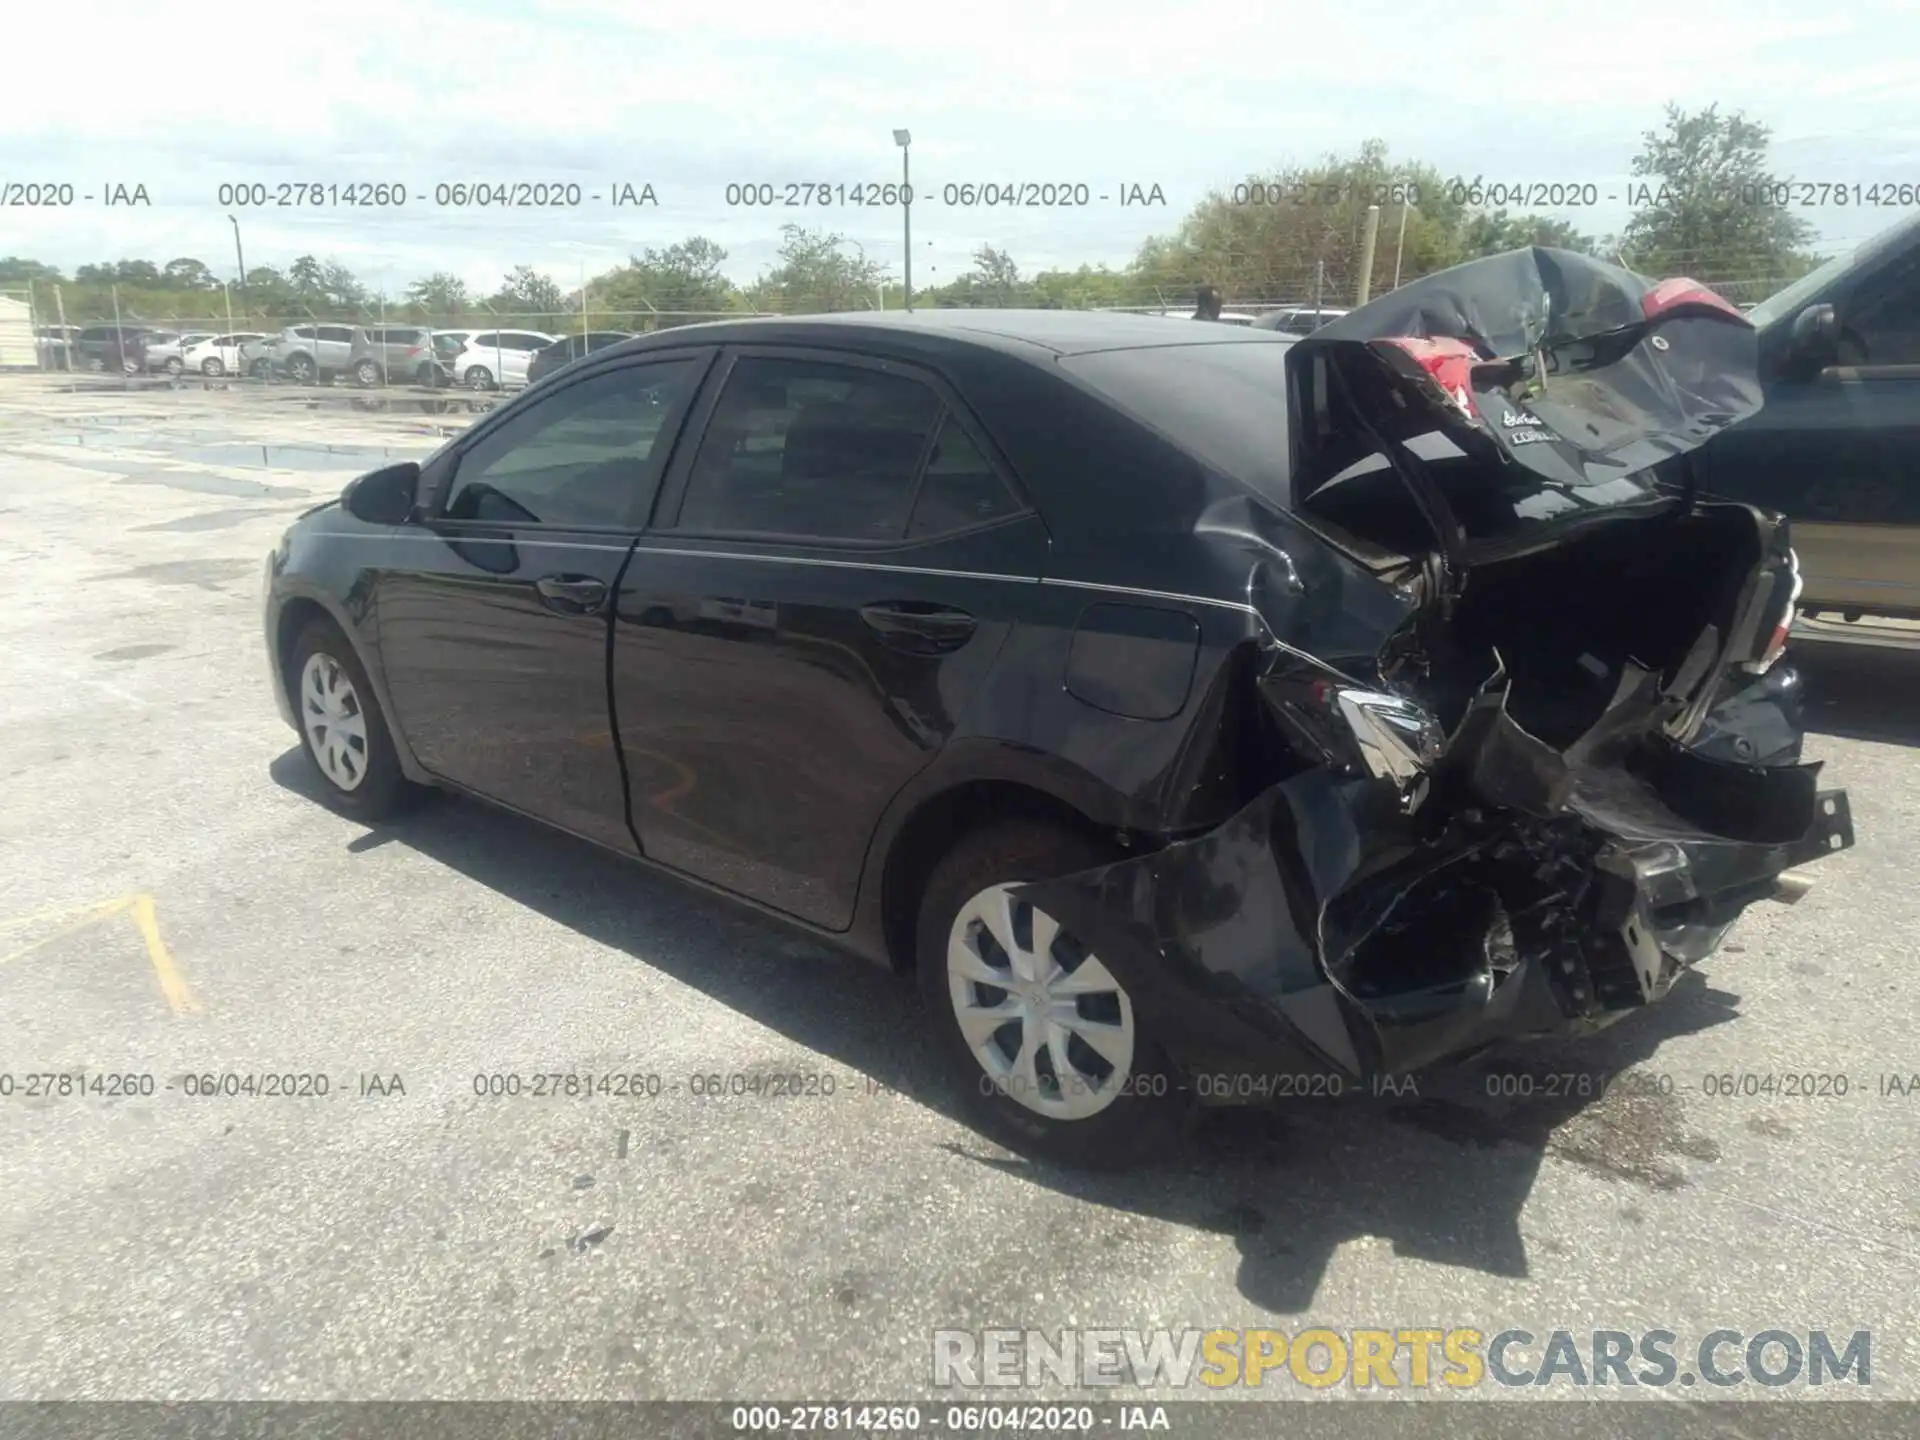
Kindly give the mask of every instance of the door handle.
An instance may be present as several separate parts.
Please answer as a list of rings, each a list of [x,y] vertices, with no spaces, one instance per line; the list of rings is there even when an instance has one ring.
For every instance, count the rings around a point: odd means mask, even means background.
[[[536,583],[536,589],[549,608],[572,614],[591,614],[603,607],[610,590],[606,582],[589,576],[554,575],[541,578]]]
[[[869,604],[861,608],[861,617],[885,645],[906,653],[924,655],[949,653],[960,648],[972,637],[977,621],[966,612],[913,601],[894,601]]]

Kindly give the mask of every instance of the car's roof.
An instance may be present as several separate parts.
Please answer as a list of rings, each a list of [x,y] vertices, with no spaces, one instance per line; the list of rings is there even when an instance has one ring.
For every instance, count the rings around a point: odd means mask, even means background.
[[[843,344],[891,338],[950,343],[958,347],[995,349],[1035,358],[1041,354],[1070,355],[1117,349],[1235,343],[1276,343],[1283,338],[1239,325],[1169,325],[1165,316],[1095,311],[1026,309],[936,309],[911,311],[851,312],[785,317],[749,317],[677,327],[638,337],[621,348],[639,349],[693,343],[806,343],[812,340]]]

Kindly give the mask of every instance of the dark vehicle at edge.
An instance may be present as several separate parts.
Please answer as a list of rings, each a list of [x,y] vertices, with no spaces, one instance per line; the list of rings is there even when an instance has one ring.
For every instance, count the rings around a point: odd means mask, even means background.
[[[1064,311],[953,311],[738,321],[676,329],[604,350],[487,416],[424,462],[373,471],[295,523],[267,562],[265,624],[277,701],[339,810],[377,821],[436,785],[465,791],[670,871],[917,977],[938,1039],[986,1129],[1017,1146],[1088,1164],[1120,1163],[1161,1144],[1198,1102],[1244,1099],[1231,1075],[1320,1077],[1344,1087],[1461,1058],[1500,1040],[1590,1032],[1660,999],[1755,900],[1796,900],[1809,883],[1793,868],[1854,843],[1846,798],[1800,761],[1799,682],[1782,657],[1792,619],[1794,558],[1779,516],[1698,496],[1686,465],[1701,436],[1758,403],[1746,321],[1691,282],[1652,283],[1587,258],[1537,249],[1477,262],[1411,285],[1299,342],[1253,330]],[[1526,326],[1543,313],[1576,319],[1546,334]]]
[[[587,356],[634,337],[632,332],[605,331],[566,337],[535,353],[528,365],[528,384],[534,384],[570,364]]]
[[[1828,610],[1850,621],[1866,615],[1920,618],[1920,214],[1904,219],[1754,306],[1747,314],[1758,333],[1760,376],[1766,402],[1756,413],[1716,436],[1703,452],[1705,482],[1716,494],[1786,513],[1791,518],[1805,581],[1802,609],[1810,617]]]
[[[75,368],[96,373],[117,371],[127,375],[142,374],[146,368],[146,338],[150,332],[149,327],[129,325],[97,325],[80,330],[71,345]]]

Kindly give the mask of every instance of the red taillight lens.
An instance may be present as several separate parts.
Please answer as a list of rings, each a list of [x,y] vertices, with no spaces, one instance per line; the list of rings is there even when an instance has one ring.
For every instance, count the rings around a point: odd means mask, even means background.
[[[419,355],[422,351],[423,346],[415,345],[408,348],[405,354],[405,358],[413,358]]]
[[[1437,338],[1393,337],[1385,341],[1411,357],[1435,380],[1459,409],[1470,418],[1478,418],[1470,384],[1473,367],[1482,362],[1479,354],[1471,344],[1455,338]]]
[[[1642,298],[1643,315],[1651,322],[1681,309],[1709,309],[1746,324],[1752,324],[1738,307],[1700,283],[1688,278],[1671,278],[1658,283]]]

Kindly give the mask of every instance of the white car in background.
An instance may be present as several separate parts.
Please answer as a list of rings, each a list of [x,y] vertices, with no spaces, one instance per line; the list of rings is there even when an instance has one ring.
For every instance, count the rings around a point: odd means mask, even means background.
[[[149,335],[146,351],[146,362],[149,370],[163,370],[168,374],[178,376],[188,367],[184,357],[186,349],[213,338],[214,332],[182,332],[160,331]]]
[[[528,368],[534,355],[561,337],[541,332],[498,329],[464,333],[462,346],[447,363],[455,383],[477,390],[520,388],[528,384]],[[451,332],[436,332],[437,337]]]
[[[241,351],[243,345],[264,340],[266,335],[256,332],[239,332],[229,334],[209,336],[185,348],[181,356],[184,369],[196,371],[211,378],[246,373]]]

